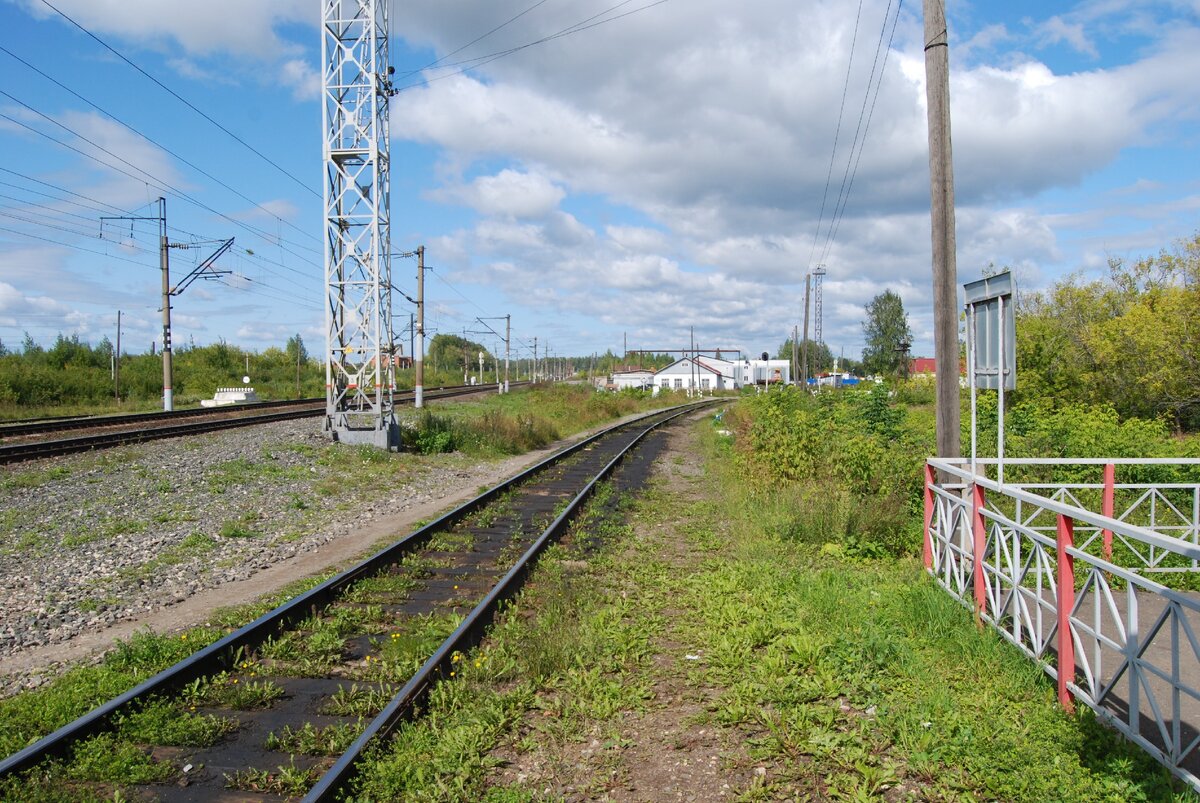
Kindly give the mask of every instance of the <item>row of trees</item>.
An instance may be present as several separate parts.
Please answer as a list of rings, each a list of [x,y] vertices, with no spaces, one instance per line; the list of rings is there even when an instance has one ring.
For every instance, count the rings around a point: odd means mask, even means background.
[[[94,346],[76,336],[59,335],[50,347],[43,347],[26,335],[19,353],[0,343],[0,407],[103,406],[114,402],[117,394],[117,366],[112,343],[106,337]],[[282,348],[274,347],[255,353],[221,342],[206,346],[182,345],[174,350],[174,385],[178,402],[185,403],[211,396],[216,387],[238,385],[247,371],[256,390],[266,399],[321,395],[324,385],[323,365],[310,357],[300,335],[296,333]],[[140,404],[162,398],[162,366],[160,354],[121,354],[119,368],[120,400]]]

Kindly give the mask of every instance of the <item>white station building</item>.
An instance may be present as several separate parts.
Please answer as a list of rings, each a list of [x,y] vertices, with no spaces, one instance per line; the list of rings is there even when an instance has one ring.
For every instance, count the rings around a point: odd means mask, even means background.
[[[790,384],[790,362],[786,360],[729,360],[706,356],[684,357],[655,372],[645,369],[615,370],[608,385],[613,390],[651,388],[655,394],[667,389],[704,393],[720,390],[735,390],[748,386],[766,387]]]

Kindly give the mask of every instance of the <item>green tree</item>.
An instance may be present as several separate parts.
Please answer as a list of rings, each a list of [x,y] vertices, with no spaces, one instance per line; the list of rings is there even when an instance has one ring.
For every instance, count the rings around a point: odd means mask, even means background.
[[[810,375],[817,373],[831,371],[833,366],[833,356],[827,344],[814,341],[801,339],[798,351],[801,360],[806,343],[808,347],[808,363]],[[775,358],[789,361],[792,357],[792,338],[789,337],[780,345]]]
[[[873,298],[865,308],[867,316],[863,323],[864,336],[867,344],[863,351],[863,366],[865,371],[877,374],[893,374],[897,372],[901,359],[901,353],[896,349],[902,341],[911,343],[912,334],[900,295],[888,290]]]
[[[485,360],[490,361],[491,356],[487,349],[481,344],[456,335],[440,333],[431,338],[428,350],[427,362],[432,362],[438,369],[449,369],[453,371],[463,366],[465,360],[469,366],[477,366],[477,356],[481,351],[485,353]]]
[[[286,341],[285,352],[288,357],[289,364],[295,364],[298,362],[302,364],[307,363],[310,357],[300,334],[298,332]]]

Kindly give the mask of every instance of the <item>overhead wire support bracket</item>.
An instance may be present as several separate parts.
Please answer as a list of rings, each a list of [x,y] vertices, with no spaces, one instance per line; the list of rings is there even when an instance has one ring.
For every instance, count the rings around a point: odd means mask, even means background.
[[[219,270],[214,267],[214,263],[231,248],[234,242],[234,238],[230,238],[222,243],[214,252],[201,262],[174,287],[170,291],[170,295],[176,296],[182,294],[186,288],[198,278],[209,280],[218,278],[223,275],[232,275],[232,271],[226,270]],[[194,245],[173,244],[169,247],[194,247]]]

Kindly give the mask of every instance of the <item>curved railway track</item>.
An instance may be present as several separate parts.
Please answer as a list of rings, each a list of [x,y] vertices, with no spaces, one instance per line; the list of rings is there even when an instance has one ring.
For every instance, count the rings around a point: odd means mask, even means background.
[[[213,431],[323,415],[325,411],[324,399],[302,399],[212,408],[202,408],[177,411],[30,421],[0,425],[0,439],[18,439],[11,443],[0,443],[0,464],[11,463],[167,438],[200,434]],[[426,389],[424,397],[430,400],[497,391],[495,385],[469,385]],[[91,433],[64,438],[44,439],[43,435],[83,430]],[[395,394],[396,404],[412,404],[413,392],[406,391]],[[514,388],[527,383],[510,383]]]
[[[179,717],[192,716],[186,709],[226,718],[235,714],[226,691],[239,685],[276,694],[268,707],[236,711],[238,728],[214,746],[175,751],[175,763],[198,767],[184,779],[178,771],[168,782],[137,789],[162,801],[280,799],[272,795],[256,795],[241,782],[253,768],[289,766],[308,772],[312,783],[305,801],[331,801],[350,790],[365,749],[376,746],[413,713],[437,680],[451,672],[455,662],[482,639],[501,602],[517,592],[540,552],[564,531],[596,487],[633,453],[643,475],[652,456],[635,448],[664,423],[710,404],[712,400],[651,414],[611,428],[562,451],[470,501],[350,569],[286,603],[0,763],[0,778],[28,771],[52,759],[69,760],[76,742],[112,729],[122,716],[151,704],[172,706]],[[306,728],[349,728],[350,747],[336,757],[303,756],[272,743],[267,734],[295,733]],[[369,722],[355,719],[339,706],[356,697],[374,704]]]

